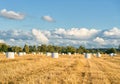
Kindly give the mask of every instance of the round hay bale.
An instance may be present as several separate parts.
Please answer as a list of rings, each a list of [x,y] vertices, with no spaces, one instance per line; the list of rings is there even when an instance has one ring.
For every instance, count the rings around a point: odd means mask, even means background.
[[[48,53],[47,51],[46,56],[52,56],[52,55],[49,51]]]
[[[68,52],[68,55],[71,56],[71,52]]]
[[[57,53],[52,53],[52,58],[58,58],[59,56],[59,54]]]
[[[96,54],[97,57],[101,57],[101,54],[99,53]]]
[[[14,59],[14,52],[6,52],[6,57],[9,59]]]
[[[91,54],[89,53],[85,53],[84,57],[85,55],[85,58],[90,59],[91,58]]]
[[[25,54],[23,52],[19,52],[18,55],[19,56],[23,56]]]
[[[108,54],[112,57],[113,55],[114,57],[114,53],[113,53]]]

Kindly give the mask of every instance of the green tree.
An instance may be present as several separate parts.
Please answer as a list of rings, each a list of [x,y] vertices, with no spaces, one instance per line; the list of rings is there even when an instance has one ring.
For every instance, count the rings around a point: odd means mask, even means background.
[[[112,53],[116,53],[117,52],[115,48],[111,48],[106,51],[108,54]]]
[[[23,50],[24,52],[29,53],[29,46],[26,44],[25,43]]]
[[[67,48],[67,53],[69,52],[73,53],[72,54],[76,52],[76,48],[71,46],[67,46],[66,50]]]
[[[41,47],[41,52],[45,52],[43,53],[47,52],[47,46],[44,44],[42,44]]]
[[[77,52],[82,54],[83,53],[87,52],[89,51],[84,48],[86,47],[80,46],[77,50]]]
[[[55,50],[54,51],[54,46],[50,45],[48,45],[47,48],[47,52],[54,52]]]

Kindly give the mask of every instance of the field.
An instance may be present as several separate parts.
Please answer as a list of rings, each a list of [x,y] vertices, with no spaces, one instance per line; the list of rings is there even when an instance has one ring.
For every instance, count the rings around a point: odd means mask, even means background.
[[[67,56],[68,55],[61,56],[57,59],[56,59],[49,57],[44,56],[46,55],[39,56],[41,55],[27,55],[19,57],[17,56],[16,55],[15,59],[6,59],[5,55],[1,54],[0,55],[0,84],[41,84],[120,84],[120,55],[114,56],[116,57],[111,57],[107,55],[102,55],[101,59],[94,56],[93,55],[91,59],[85,59],[83,55],[79,55]]]

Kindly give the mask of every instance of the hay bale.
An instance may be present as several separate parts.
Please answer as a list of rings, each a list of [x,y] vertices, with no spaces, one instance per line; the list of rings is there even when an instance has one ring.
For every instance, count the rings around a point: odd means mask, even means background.
[[[6,57],[9,59],[14,59],[14,52],[6,52]]]
[[[85,58],[90,59],[91,58],[91,54],[89,53],[85,53],[84,56]]]
[[[71,56],[71,52],[68,52],[68,55]]]
[[[23,56],[25,54],[23,52],[19,52],[18,55],[19,56]]]
[[[33,55],[36,55],[36,52],[32,52]]]
[[[59,56],[59,54],[57,53],[52,53],[52,58],[58,58]]]
[[[101,54],[99,53],[96,54],[97,57],[101,57]]]
[[[52,53],[48,52],[47,51],[46,56],[52,56]]]

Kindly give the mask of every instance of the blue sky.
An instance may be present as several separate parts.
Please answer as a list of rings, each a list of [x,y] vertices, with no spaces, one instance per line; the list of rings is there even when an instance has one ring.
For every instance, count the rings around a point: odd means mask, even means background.
[[[119,6],[120,0],[58,0],[11,0],[2,0],[0,3],[0,42],[5,42],[10,44],[14,44],[15,43],[18,45],[27,43],[36,44],[40,44],[44,43],[53,44],[58,41],[58,44],[55,45],[64,45],[64,44],[76,46],[76,44],[83,45],[85,45],[89,47],[96,47],[94,46],[101,47],[105,47],[118,46],[118,43],[120,43],[120,4]],[[113,41],[110,43],[108,42]]]
[[[12,20],[0,18],[0,24],[1,22],[0,28],[3,29],[16,29],[21,28],[19,29],[24,29],[28,30],[34,28],[45,29],[49,29],[62,28],[70,28],[75,27],[79,28],[82,27],[93,28],[97,28],[106,29],[114,27],[120,27],[120,23],[119,25],[120,19],[120,4],[119,6],[120,1],[118,0],[69,0],[71,1],[66,0],[62,0],[58,1],[54,0],[18,0],[20,1],[12,0],[13,1],[8,0],[4,0],[0,2],[0,9],[7,9],[8,11],[13,10],[11,11],[19,12],[25,14],[25,19],[21,21]],[[56,22],[55,23],[51,23],[43,21],[41,18],[41,17],[45,15],[48,15],[55,19]]]

